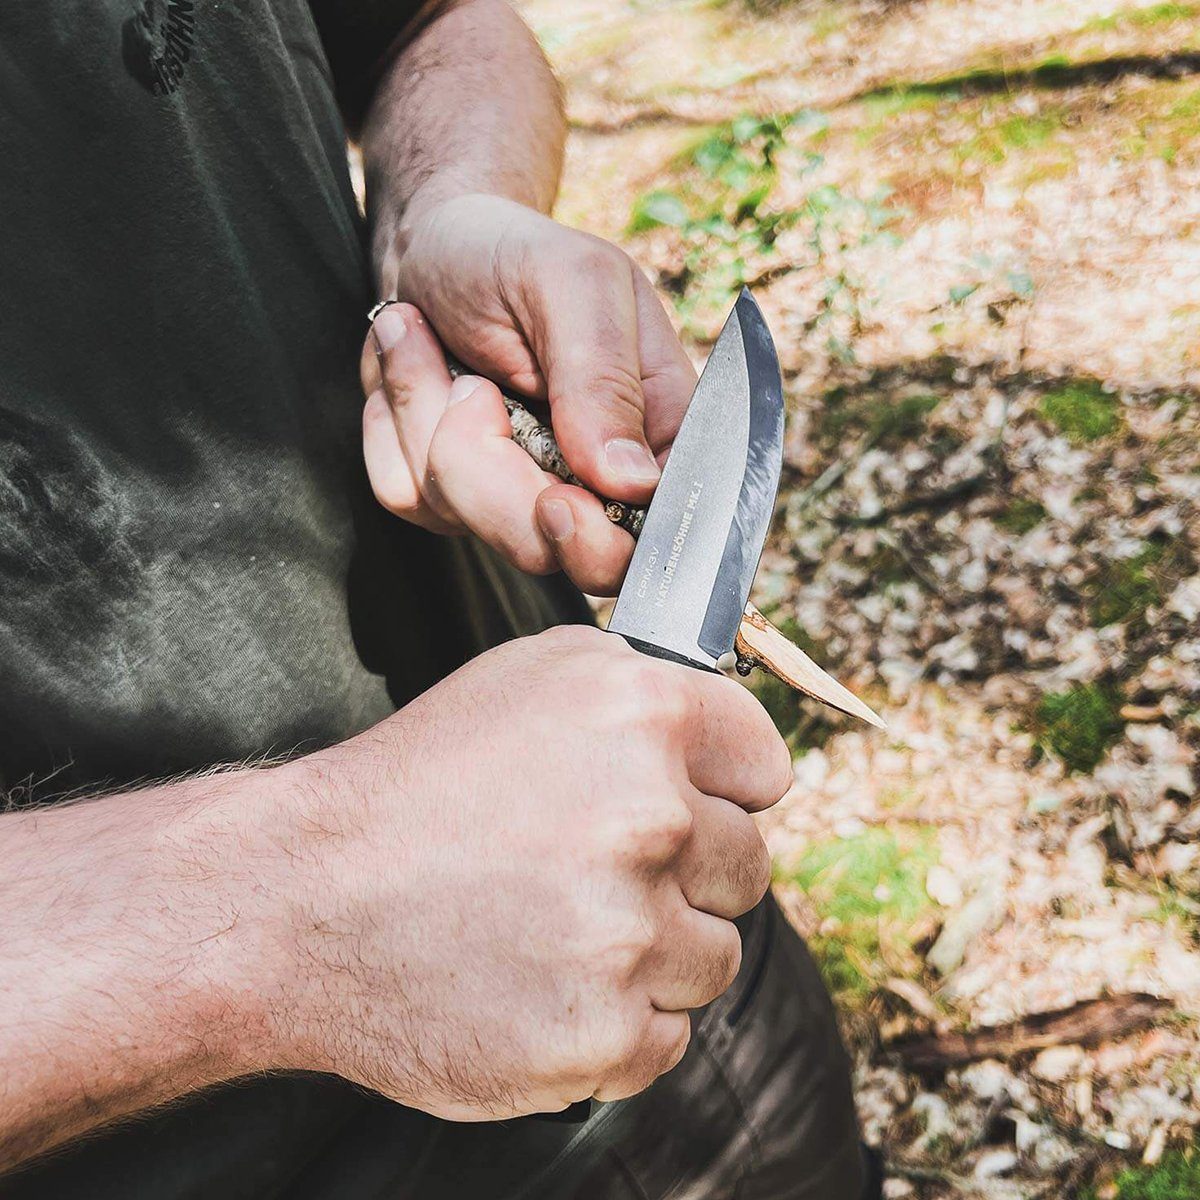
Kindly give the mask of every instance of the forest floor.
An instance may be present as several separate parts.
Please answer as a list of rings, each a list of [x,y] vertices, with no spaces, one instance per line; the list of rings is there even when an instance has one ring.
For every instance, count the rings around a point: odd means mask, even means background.
[[[560,218],[620,242],[655,279],[699,363],[740,285],[753,285],[779,343],[790,410],[780,511],[756,585],[758,603],[887,718],[886,736],[856,727],[762,682],[755,686],[796,751],[796,787],[766,820],[780,899],[812,944],[838,1002],[855,1055],[863,1131],[887,1155],[890,1198],[1197,1197],[1200,1181],[1200,796],[1200,4],[1083,0],[725,0],[527,0],[521,5],[563,78],[572,128]]]

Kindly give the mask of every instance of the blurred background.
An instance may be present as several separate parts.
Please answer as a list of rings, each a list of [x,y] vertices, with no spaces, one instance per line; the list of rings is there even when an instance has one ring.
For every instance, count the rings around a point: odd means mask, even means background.
[[[760,681],[754,685],[796,752],[796,787],[766,822],[781,900],[814,949],[835,995],[855,1057],[864,1132],[888,1156],[890,1197],[1079,1197],[1173,1200],[1200,1196],[1200,1154],[1190,1150],[1200,1119],[1200,805],[1196,790],[1200,713],[1200,4],[1062,0],[640,0],[528,0],[520,5],[564,80],[572,130],[559,218],[617,241],[650,273],[699,363],[739,287],[749,283],[767,313],[783,360],[790,415],[783,489],[755,598],[779,625],[885,713],[891,732],[877,736]]]

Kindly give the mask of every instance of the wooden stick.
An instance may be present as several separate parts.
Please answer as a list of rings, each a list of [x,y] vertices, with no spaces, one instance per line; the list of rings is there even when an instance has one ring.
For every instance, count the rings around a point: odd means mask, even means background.
[[[763,668],[798,691],[839,711],[859,718],[878,729],[885,730],[887,725],[873,710],[820,667],[807,655],[773,626],[753,604],[748,602],[735,640],[738,673],[745,675],[756,666]]]
[[[965,1032],[948,1032],[904,1038],[888,1044],[887,1050],[898,1057],[906,1067],[916,1071],[938,1071],[987,1058],[1005,1059],[1052,1046],[1067,1044],[1092,1045],[1102,1041],[1123,1038],[1155,1024],[1173,1007],[1168,1000],[1142,993],[1127,993],[1080,1002],[1063,1009],[1031,1014],[1012,1022]]]
[[[514,442],[529,454],[540,468],[563,482],[581,487],[586,487],[571,470],[564,458],[551,429],[540,421],[518,398],[501,388],[502,398],[510,420]],[[640,534],[647,510],[629,504],[600,497],[609,520],[627,531],[636,539]],[[447,355],[447,366],[452,379],[471,372],[465,366]]]
[[[886,729],[885,723],[874,711],[826,672],[774,627],[753,604],[748,603],[735,642],[738,672],[746,676],[757,665],[803,694],[841,712],[854,716],[881,730]],[[512,428],[513,440],[526,451],[543,470],[570,484],[584,486],[566,463],[552,431],[515,397],[500,389]],[[636,539],[644,523],[646,510],[601,497],[609,520],[625,529]],[[453,378],[471,372],[454,359],[448,357],[448,368]]]

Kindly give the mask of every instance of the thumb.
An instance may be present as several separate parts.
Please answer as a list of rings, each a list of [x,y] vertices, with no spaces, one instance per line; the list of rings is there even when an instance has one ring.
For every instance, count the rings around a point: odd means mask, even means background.
[[[576,263],[562,265],[562,286],[544,294],[549,302],[538,325],[543,335],[536,350],[543,367],[554,432],[568,464],[584,484],[603,495],[621,500],[640,501],[648,499],[661,476],[646,436],[644,395],[640,364],[638,312],[631,261],[618,249],[599,242],[589,245]]]

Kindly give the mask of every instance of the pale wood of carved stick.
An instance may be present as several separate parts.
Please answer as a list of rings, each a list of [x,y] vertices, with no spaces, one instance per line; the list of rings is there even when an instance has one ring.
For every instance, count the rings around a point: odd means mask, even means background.
[[[739,672],[743,670],[743,664],[762,667],[796,690],[837,710],[859,718],[882,731],[887,725],[873,710],[826,672],[768,621],[752,603],[747,603],[735,641]]]

